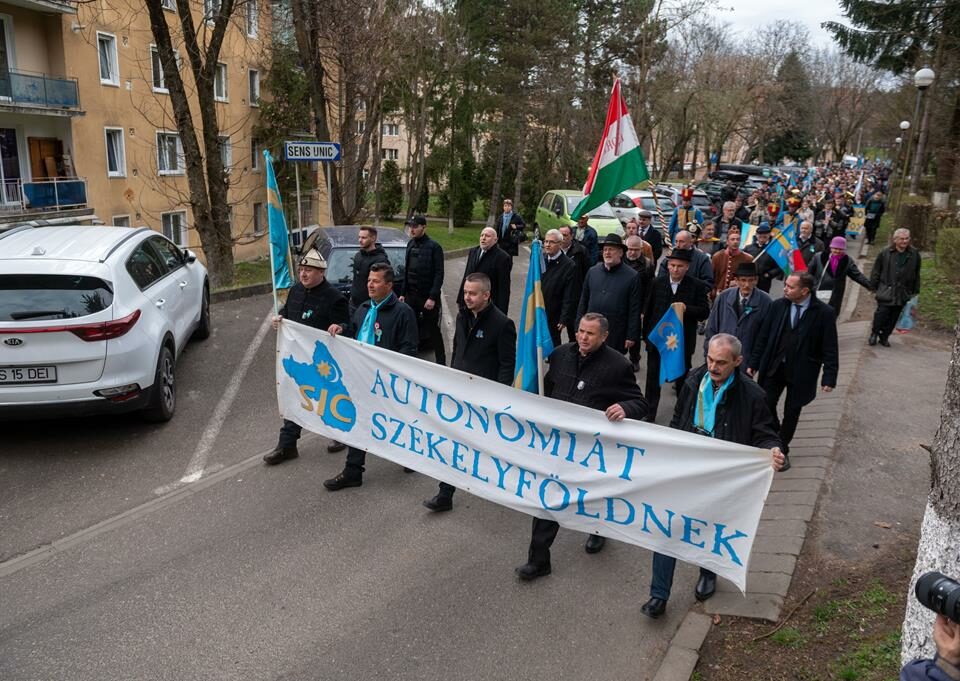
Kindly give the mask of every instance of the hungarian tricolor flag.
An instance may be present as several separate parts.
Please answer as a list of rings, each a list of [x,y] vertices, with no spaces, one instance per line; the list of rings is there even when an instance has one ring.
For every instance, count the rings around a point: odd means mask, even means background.
[[[570,216],[575,220],[614,197],[621,192],[649,179],[646,162],[639,144],[635,129],[621,92],[620,79],[615,79],[608,109],[604,131],[583,189],[584,198]]]

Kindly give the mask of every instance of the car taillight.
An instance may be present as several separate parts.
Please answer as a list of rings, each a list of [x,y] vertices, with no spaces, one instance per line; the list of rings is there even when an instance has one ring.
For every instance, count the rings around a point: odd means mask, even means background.
[[[122,336],[130,330],[141,316],[141,311],[138,309],[130,314],[120,319],[110,321],[67,327],[63,329],[69,331],[82,340],[90,342],[114,339]]]

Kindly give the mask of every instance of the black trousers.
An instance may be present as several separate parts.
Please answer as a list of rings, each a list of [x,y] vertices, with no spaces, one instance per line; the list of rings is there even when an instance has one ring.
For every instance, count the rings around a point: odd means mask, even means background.
[[[439,496],[447,498],[451,500],[456,490],[454,486],[444,482],[439,482]]]
[[[781,363],[775,372],[763,378],[762,386],[766,393],[766,403],[773,417],[774,426],[779,432],[784,451],[789,453],[789,444],[796,431],[803,405],[798,404],[794,397],[794,386],[787,379],[786,363]],[[786,394],[783,419],[778,418],[777,407],[780,398],[785,390]]]
[[[537,518],[533,518],[531,540],[528,552],[528,562],[538,565],[545,565],[550,563],[550,548],[556,537],[560,527],[558,523],[554,521]]]
[[[874,243],[879,225],[879,220],[874,219],[872,220],[865,220],[864,226],[865,224],[866,239],[868,244]]]
[[[902,312],[904,305],[892,305],[878,304],[873,318],[872,327],[873,332],[882,338],[887,338],[894,330],[896,324]]]
[[[441,308],[440,300],[436,300],[433,309],[427,310],[424,306],[426,299],[417,292],[405,297],[405,301],[411,306],[417,316],[420,345],[432,348],[435,354],[435,362],[446,366],[445,346],[440,326]]]
[[[648,418],[651,422],[655,420],[661,395],[661,385],[659,379],[661,358],[659,352],[655,347],[647,346],[647,365],[645,382],[644,395],[649,405]],[[691,367],[693,348],[688,349],[685,345],[685,373],[674,382],[678,388],[682,386]]]
[[[278,441],[278,447],[282,448],[295,447],[302,433],[302,427],[297,423],[284,419],[283,424],[280,430]]]
[[[366,452],[362,450],[352,447],[348,447],[344,472],[345,471],[348,475],[360,477],[366,468],[364,468]]]

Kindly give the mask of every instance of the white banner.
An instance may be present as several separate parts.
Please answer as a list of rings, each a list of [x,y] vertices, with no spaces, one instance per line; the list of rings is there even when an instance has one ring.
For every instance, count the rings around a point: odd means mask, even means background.
[[[429,362],[363,344],[284,320],[280,328],[276,367],[278,400],[283,417],[319,433],[412,469],[493,502],[533,516],[555,520],[563,526],[641,546],[710,569],[744,590],[749,558],[759,519],[773,477],[770,452],[632,420],[611,423],[602,412],[525,392]]]

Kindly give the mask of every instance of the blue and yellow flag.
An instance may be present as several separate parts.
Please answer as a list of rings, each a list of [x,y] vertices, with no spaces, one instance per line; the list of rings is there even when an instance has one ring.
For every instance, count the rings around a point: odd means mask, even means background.
[[[757,259],[764,253],[768,254],[784,272],[787,277],[794,272],[796,268],[793,253],[797,248],[797,240],[796,235],[797,221],[780,230],[774,230],[772,240],[762,252],[758,254]]]
[[[657,349],[660,355],[660,367],[659,380],[660,384],[675,380],[683,376],[686,370],[685,361],[685,346],[682,313],[678,312],[677,304],[673,303],[650,333],[648,339]]]
[[[288,262],[289,247],[288,242],[288,233],[277,183],[272,163],[273,159],[267,149],[263,151],[266,161],[268,222],[271,251],[271,261],[273,272],[273,282],[274,290],[287,289],[292,287],[292,280]]]
[[[549,330],[541,286],[542,257],[540,241],[534,240],[531,244],[531,252],[518,333],[514,387],[530,392],[542,394],[542,380],[543,362],[552,352],[554,348]]]

